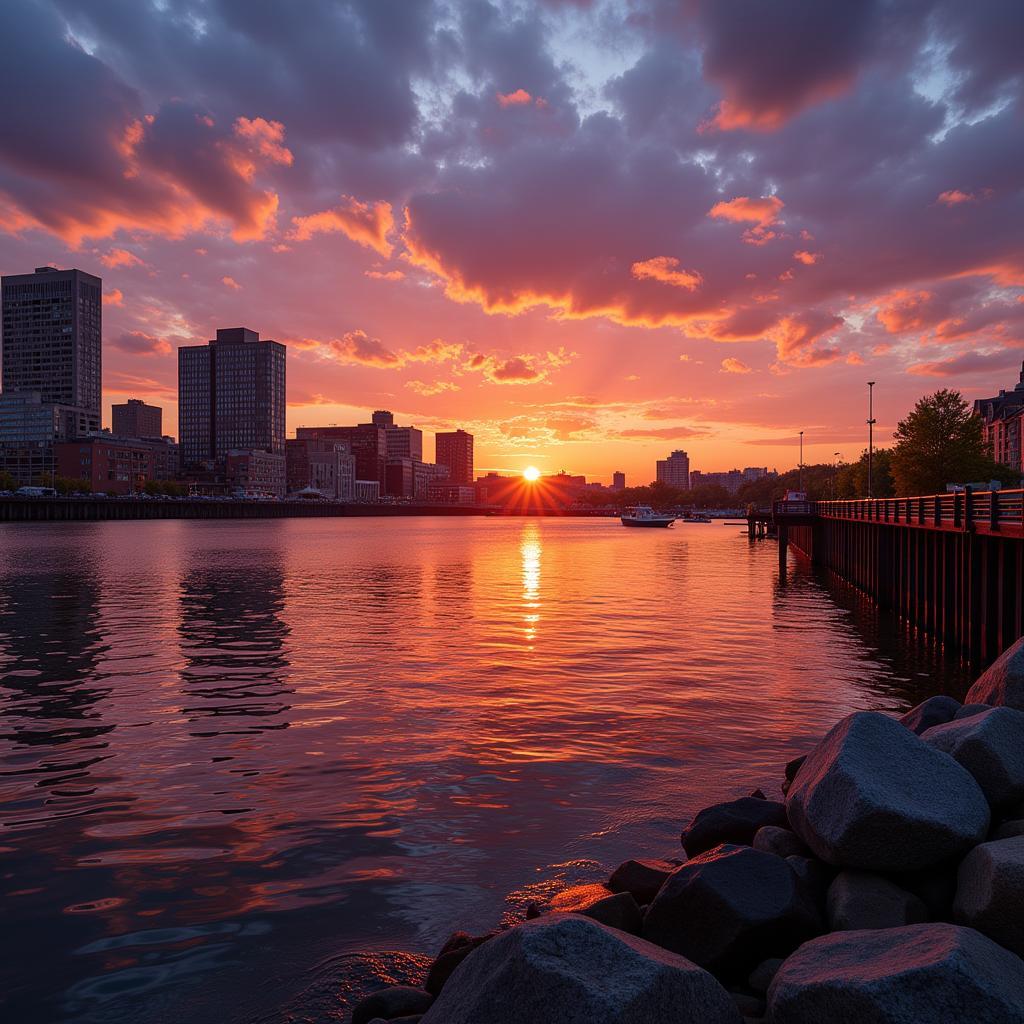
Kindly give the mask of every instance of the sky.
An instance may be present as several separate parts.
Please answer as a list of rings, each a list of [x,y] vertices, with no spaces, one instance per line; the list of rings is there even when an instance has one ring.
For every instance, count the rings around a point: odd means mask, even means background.
[[[164,407],[165,430],[177,434],[176,347],[207,341],[218,327],[247,326],[288,346],[288,426],[367,421],[370,409],[386,408],[427,433],[461,426],[475,434],[477,471],[565,470],[602,481],[623,469],[630,484],[651,481],[656,459],[683,447],[695,468],[794,467],[803,430],[806,462],[856,458],[866,443],[867,380],[875,380],[876,437],[882,444],[920,395],[955,386],[970,400],[1015,384],[1024,346],[1024,11],[1021,0],[591,0],[305,0],[300,4],[235,0],[3,0],[0,16],[0,272],[18,274],[47,263],[103,276],[105,423],[110,403],[138,397]]]

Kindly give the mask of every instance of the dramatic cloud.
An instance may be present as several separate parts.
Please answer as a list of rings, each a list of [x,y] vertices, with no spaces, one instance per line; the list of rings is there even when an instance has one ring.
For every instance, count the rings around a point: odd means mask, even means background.
[[[318,233],[339,232],[359,244],[373,249],[385,256],[390,256],[393,250],[388,238],[394,227],[394,222],[391,205],[386,202],[364,203],[351,196],[343,196],[341,203],[338,207],[312,214],[293,218],[294,229],[289,237],[304,242]]]
[[[673,257],[660,256],[643,261],[633,263],[631,269],[632,276],[638,280],[649,279],[693,291],[701,284],[702,280],[700,273],[681,269],[679,260]]]
[[[907,367],[907,372],[919,376],[942,377],[955,377],[983,373],[991,374],[1003,372],[1009,373],[1018,366],[1020,359],[1020,351],[1013,352],[1007,351],[990,353],[976,352],[968,352],[956,357],[943,360],[913,364]]]
[[[140,331],[129,331],[109,340],[118,350],[137,355],[165,355],[172,352],[172,347],[165,339],[158,338]]]

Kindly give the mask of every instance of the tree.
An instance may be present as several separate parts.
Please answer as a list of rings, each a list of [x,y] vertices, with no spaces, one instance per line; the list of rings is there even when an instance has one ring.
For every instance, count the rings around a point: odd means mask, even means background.
[[[985,448],[981,418],[973,415],[970,407],[958,391],[943,388],[932,395],[921,398],[908,416],[899,423],[894,434],[896,444],[892,451],[892,471],[896,492],[900,496],[927,495],[945,491],[947,484],[1002,477],[1006,470],[992,461]]]
[[[836,496],[841,499],[862,498],[866,497],[868,492],[868,454],[866,448],[858,461],[844,466],[840,469],[837,479]],[[879,498],[895,496],[895,487],[892,474],[892,450],[883,448],[874,449],[872,465],[872,495]]]

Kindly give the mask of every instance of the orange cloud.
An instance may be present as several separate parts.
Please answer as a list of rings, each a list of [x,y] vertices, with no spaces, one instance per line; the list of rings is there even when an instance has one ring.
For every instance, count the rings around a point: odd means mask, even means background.
[[[515,106],[527,105],[534,101],[532,95],[521,87],[514,91],[506,94],[496,93],[498,104],[503,108]]]
[[[496,384],[523,385],[542,382],[547,379],[551,371],[566,365],[575,357],[575,353],[567,353],[563,348],[555,352],[550,352],[534,355],[519,355],[503,358],[490,354],[475,353],[463,365],[463,370],[481,372],[488,381]]]
[[[891,335],[913,330],[921,330],[935,319],[930,313],[929,307],[935,297],[932,292],[925,290],[898,289],[890,293],[881,301],[885,304],[879,307],[876,314],[878,320]]]
[[[752,372],[752,368],[749,365],[738,359],[733,357],[727,357],[721,361],[721,372],[736,374],[748,374]]]
[[[819,261],[822,257],[822,254],[805,250],[799,250],[794,253],[794,258],[806,265],[813,265]]]
[[[113,248],[107,253],[99,257],[104,266],[110,268],[140,266],[146,265],[143,260],[133,253],[122,248]]]
[[[313,235],[320,233],[340,232],[360,245],[371,248],[388,258],[394,247],[386,240],[395,227],[391,204],[385,201],[369,203],[362,202],[349,195],[344,195],[339,207],[304,216],[292,217],[294,228],[289,237],[301,241],[309,240]]]
[[[399,369],[413,363],[441,363],[457,361],[463,354],[464,348],[460,343],[449,343],[438,337],[411,350],[392,350],[378,338],[370,337],[365,331],[358,329],[346,333],[340,338],[322,342],[312,339],[289,339],[289,346],[304,350],[317,351],[320,355],[341,363],[365,365],[370,367]]]
[[[120,289],[112,289],[108,292],[104,292],[102,298],[103,304],[118,307],[123,306],[123,302],[124,296]]]
[[[233,290],[241,290],[242,287],[233,277],[225,275],[221,280],[225,286]]]
[[[234,124],[234,134],[249,144],[258,154],[272,163],[291,166],[294,158],[292,152],[283,145],[285,130],[284,125],[277,121],[268,121],[261,117],[252,118],[238,117]]]
[[[779,215],[785,204],[778,196],[766,196],[752,199],[744,195],[731,200],[718,202],[707,212],[709,217],[737,223],[751,223],[755,226],[744,231],[743,236],[744,241],[753,245],[763,245],[777,237],[777,233],[770,230],[770,226],[778,222]]]
[[[424,397],[431,397],[446,392],[460,391],[459,385],[453,382],[444,380],[428,383],[418,380],[412,380],[405,383],[405,387]]]
[[[840,316],[814,311],[784,317],[768,334],[775,342],[779,363],[799,367],[822,366],[841,358],[843,353],[836,347],[822,345],[821,340],[843,325],[844,321]],[[783,368],[780,364],[772,369],[779,373]]]
[[[665,256],[659,256],[643,261],[634,262],[631,267],[631,273],[634,278],[639,280],[648,279],[657,281],[694,292],[703,283],[703,278],[698,272],[681,269],[680,262],[677,258]]]
[[[364,271],[364,276],[374,279],[395,281],[404,279],[405,275],[401,270],[395,269],[389,271],[371,270]]]

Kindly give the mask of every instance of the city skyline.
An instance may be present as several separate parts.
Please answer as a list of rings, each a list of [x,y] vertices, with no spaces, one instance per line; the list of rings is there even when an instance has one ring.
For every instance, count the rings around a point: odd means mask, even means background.
[[[789,3],[746,34],[740,7],[698,4],[672,17],[657,2],[588,4],[329,4],[294,20],[282,8],[206,6],[197,22],[188,3],[141,8],[114,20],[82,4],[10,3],[0,15],[12,78],[8,108],[21,110],[0,160],[0,267],[9,274],[52,262],[104,276],[105,424],[112,404],[133,396],[163,407],[168,424],[176,422],[176,349],[206,342],[222,324],[251,323],[289,348],[290,397],[286,428],[357,422],[368,408],[386,408],[431,434],[461,426],[475,435],[480,470],[569,469],[606,480],[616,468],[640,480],[667,451],[684,446],[704,469],[795,464],[797,432],[805,431],[805,460],[855,459],[865,445],[864,381],[876,380],[876,443],[885,446],[898,419],[921,393],[952,383],[973,401],[1013,371],[1024,336],[1019,71],[1005,19],[941,3],[925,18],[882,4],[827,5],[807,25]],[[70,104],[56,115],[69,145],[90,158],[75,169],[49,144],[54,117],[33,117],[53,81],[61,82]],[[759,61],[746,40],[759,39],[776,57]],[[820,60],[800,60],[812,39]]]

